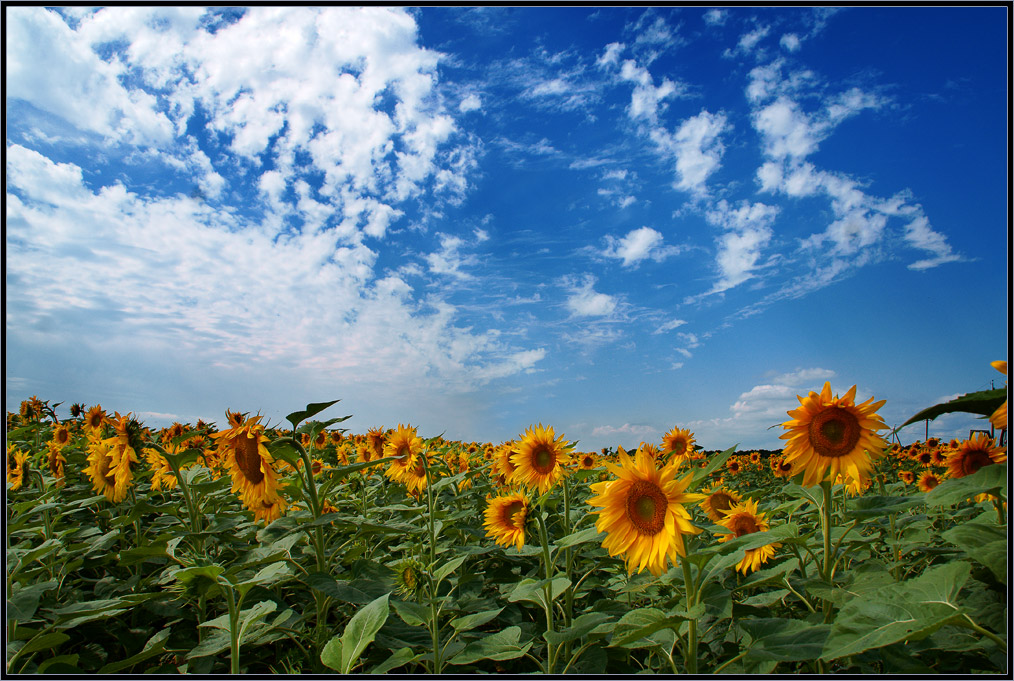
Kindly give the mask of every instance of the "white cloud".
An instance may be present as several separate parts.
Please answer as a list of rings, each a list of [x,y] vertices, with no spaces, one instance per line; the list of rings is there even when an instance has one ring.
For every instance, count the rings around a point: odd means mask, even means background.
[[[727,19],[729,14],[728,10],[720,9],[711,9],[703,15],[703,19],[706,25],[711,26],[717,26],[724,25]]]
[[[667,258],[680,252],[678,247],[663,245],[663,235],[650,227],[645,226],[629,232],[619,240],[609,234],[605,237],[607,245],[602,254],[604,257],[622,260],[623,267],[637,266],[641,261],[649,259],[660,262]]]
[[[699,114],[684,121],[677,130],[672,139],[674,152],[676,156],[677,187],[697,194],[706,193],[706,181],[720,166],[720,160],[724,150],[724,146],[719,137],[728,128],[725,114],[713,114],[703,109]]]
[[[794,33],[783,34],[780,40],[780,44],[787,52],[795,52],[799,50],[801,46],[801,42],[799,36]]]
[[[603,425],[595,427],[592,431],[592,437],[630,437],[643,439],[646,438],[653,438],[661,433],[660,429],[647,425],[625,423],[621,426],[617,426]]]
[[[812,385],[817,381],[821,381],[832,378],[837,374],[832,370],[815,367],[813,368],[798,368],[794,371],[781,374],[775,376],[771,379],[773,383],[788,386],[794,386],[803,383]]]
[[[459,111],[464,113],[481,109],[482,105],[480,97],[473,93],[471,93],[464,98],[463,98],[459,105]]]
[[[585,275],[580,284],[570,280],[565,280],[565,285],[570,291],[566,304],[572,315],[579,317],[599,317],[611,314],[617,306],[617,300],[612,296],[594,291],[595,278],[590,275]]]
[[[686,324],[688,321],[681,319],[675,318],[660,325],[652,334],[658,334],[675,329]]]

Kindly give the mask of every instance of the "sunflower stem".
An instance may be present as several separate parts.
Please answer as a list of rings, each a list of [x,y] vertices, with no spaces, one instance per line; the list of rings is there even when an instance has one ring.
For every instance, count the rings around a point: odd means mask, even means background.
[[[688,641],[685,658],[686,673],[697,675],[697,620],[691,617],[688,621]],[[697,600],[697,595],[690,569],[689,562],[684,555],[679,561],[683,571],[688,613],[693,609]]]
[[[547,530],[540,502],[539,512],[535,513],[539,528],[540,540],[543,552],[543,558],[546,580],[543,590],[544,594],[547,625],[547,633],[554,633],[552,599],[552,567]],[[547,641],[546,673],[553,674],[554,664],[554,646]]]
[[[823,504],[821,510],[821,519],[824,555],[823,576],[829,589],[833,589],[832,576],[833,565],[832,558],[831,535],[832,518],[831,507],[833,498],[832,493],[832,482],[824,479],[821,483],[823,494]],[[829,598],[825,598],[823,603],[824,623],[830,623],[832,614],[832,603]]]
[[[426,479],[427,510],[429,537],[429,567],[428,574],[430,610],[430,620],[429,625],[433,650],[433,664],[432,673],[441,674],[441,668],[438,613],[436,605],[438,584],[433,581],[432,573],[436,566],[436,537],[434,513],[435,508],[429,472],[429,465],[427,452],[423,451],[419,455],[422,461]]]
[[[235,598],[231,584],[227,584],[225,589],[229,611],[230,633],[230,674],[235,675],[239,674],[239,616],[238,605]]]
[[[997,497],[994,497],[992,500],[997,513],[998,524],[1002,526],[1005,525],[1005,517],[1001,500]]]
[[[572,531],[572,526],[570,520],[570,499],[568,478],[564,477],[563,482],[564,514],[564,536],[569,536]],[[574,590],[573,586],[568,586],[565,596],[565,626],[571,626],[573,615],[573,602]],[[573,552],[572,548],[568,546],[565,550],[565,575],[568,581],[571,581],[571,577],[573,560]],[[565,654],[569,655],[570,645],[569,640],[566,645],[566,649]]]

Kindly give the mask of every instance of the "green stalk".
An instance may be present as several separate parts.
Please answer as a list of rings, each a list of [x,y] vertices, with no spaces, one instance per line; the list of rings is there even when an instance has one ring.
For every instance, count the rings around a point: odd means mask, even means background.
[[[821,483],[823,494],[823,505],[821,511],[821,519],[824,554],[823,576],[829,589],[833,589],[832,576],[833,565],[831,539],[832,515],[831,511],[832,497],[832,482],[824,479]],[[823,599],[824,623],[830,623],[832,616],[832,603],[830,599]]]
[[[692,618],[688,620],[688,642],[685,659],[686,672],[693,675],[697,675],[697,650],[698,646],[697,633],[697,620]],[[696,604],[696,592],[691,574],[689,561],[683,556],[679,561],[683,569],[687,606],[688,613]]]
[[[570,502],[569,485],[566,476],[563,480],[564,514],[564,536],[570,535],[572,531],[572,526],[570,520]],[[573,606],[574,588],[572,584],[568,588],[565,594],[565,625],[569,627],[572,623],[573,615]],[[565,575],[569,582],[571,578],[573,560],[573,548],[568,546],[565,550]],[[570,646],[568,641],[566,645],[568,655]]]
[[[540,503],[536,516],[539,528],[540,540],[543,551],[543,560],[546,578],[546,582],[543,589],[544,593],[547,625],[547,633],[554,633],[552,598],[552,564],[547,531]],[[555,658],[554,660],[555,647],[547,641],[547,657],[545,667],[547,673],[553,673]]]
[[[430,557],[428,575],[430,602],[430,630],[433,649],[433,668],[432,673],[440,675],[442,666],[440,656],[439,625],[437,608],[436,604],[437,598],[436,592],[438,585],[433,582],[432,573],[436,566],[436,537],[434,513],[435,509],[427,453],[422,451],[419,455],[422,459],[426,480],[427,508],[429,536],[429,553]]]
[[[239,674],[239,647],[240,645],[238,628],[239,624],[239,609],[233,591],[231,584],[227,584],[225,589],[229,611],[230,633],[230,674],[235,675]]]

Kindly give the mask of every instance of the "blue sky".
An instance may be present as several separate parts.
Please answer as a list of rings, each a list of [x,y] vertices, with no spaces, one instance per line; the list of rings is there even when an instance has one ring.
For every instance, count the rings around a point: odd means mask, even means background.
[[[76,8],[6,7],[6,397],[8,410],[29,396],[133,412],[150,425],[223,419],[224,409],[260,412],[276,423],[309,402],[343,399],[323,416],[352,415],[352,430],[411,422],[425,436],[499,442],[541,421],[587,449],[658,440],[673,425],[691,429],[705,448],[774,448],[795,396],[823,386],[888,400],[880,412],[891,426],[946,398],[1004,383],[988,362],[1004,357],[1008,343],[1007,8],[737,8],[432,7]],[[955,414],[931,423],[930,435],[960,436],[983,422]],[[923,426],[908,427],[902,441],[923,437]]]

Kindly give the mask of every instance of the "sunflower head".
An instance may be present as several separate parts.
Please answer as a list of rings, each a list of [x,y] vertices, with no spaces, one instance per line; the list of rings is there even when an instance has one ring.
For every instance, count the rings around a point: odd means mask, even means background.
[[[723,487],[719,484],[714,484],[709,489],[704,492],[706,498],[702,500],[701,505],[711,520],[716,523],[720,523],[724,516],[724,512],[737,504],[741,501],[741,497],[736,491]]]
[[[101,432],[102,427],[106,420],[106,412],[102,409],[101,405],[95,405],[88,410],[85,416],[84,422],[84,426],[87,432],[96,435]]]
[[[723,511],[723,517],[719,524],[729,531],[718,538],[721,543],[749,534],[766,531],[770,529],[764,513],[758,513],[756,500],[746,499]],[[756,570],[773,556],[780,544],[774,543],[753,549],[747,550],[743,559],[736,565],[736,569],[744,575]]]
[[[54,429],[52,437],[52,441],[58,448],[62,448],[68,444],[71,436],[69,428],[65,425],[61,424]]]
[[[384,474],[396,481],[402,481],[407,472],[415,467],[416,460],[423,450],[423,440],[417,436],[416,429],[412,427],[399,424],[397,428],[384,445],[382,453],[384,457],[394,457]]]
[[[544,427],[540,425],[528,428],[516,446],[514,454],[509,459],[516,469],[512,478],[532,489],[538,488],[541,493],[545,493],[565,475],[570,457],[570,452],[574,445],[566,441],[563,435],[557,438],[552,427]]]
[[[659,469],[653,457],[642,451],[632,460],[621,447],[618,451],[620,466],[607,462],[605,467],[616,478],[591,484],[593,495],[586,503],[599,508],[591,512],[599,514],[595,528],[608,534],[602,545],[612,556],[623,555],[630,575],[636,567],[638,573],[646,567],[653,575],[660,576],[665,570],[669,559],[674,565],[680,556],[686,556],[683,535],[701,532],[690,521],[690,515],[683,505],[700,501],[704,495],[685,492],[692,479],[692,473],[679,481],[675,477],[680,461],[675,460]]]
[[[579,469],[584,470],[591,470],[599,466],[598,456],[591,452],[586,452],[578,456],[577,461]]]
[[[11,489],[16,490],[21,488],[23,484],[29,456],[27,452],[23,452],[12,444],[8,443],[7,448],[7,482],[11,484]]]
[[[505,547],[512,545],[519,551],[523,548],[525,536],[525,524],[529,513],[530,503],[526,495],[520,492],[515,492],[508,494],[491,498],[487,502],[484,525],[488,537],[493,538],[496,543]]]
[[[887,445],[875,432],[886,428],[882,418],[875,413],[886,401],[874,402],[872,397],[861,404],[855,404],[856,385],[841,397],[832,394],[830,383],[826,382],[820,394],[812,391],[805,397],[797,396],[801,406],[787,413],[793,419],[782,424],[787,431],[779,437],[788,440],[784,450],[786,460],[799,466],[804,474],[803,485],[812,486],[840,474],[856,480],[865,480],[871,471],[873,458],[881,455]]]
[[[662,441],[662,452],[678,457],[687,456],[693,451],[695,442],[695,435],[688,429],[680,429],[675,425],[671,430],[664,435]]]
[[[264,432],[264,425],[260,423],[262,416],[247,417],[240,423],[226,430],[210,435],[217,443],[217,457],[229,471],[233,482],[232,491],[238,494],[245,507],[254,512],[256,520],[263,520],[267,523],[279,518],[287,505],[278,492],[278,475],[273,464],[273,459],[266,446],[268,439]]]
[[[982,433],[975,433],[973,437],[964,441],[955,449],[951,451],[947,459],[948,476],[952,478],[960,478],[973,474],[984,466],[1006,461],[1006,447],[997,446],[994,439]]]
[[[921,491],[928,492],[932,490],[942,482],[943,477],[932,471],[925,471],[920,476],[918,480],[918,486]]]

